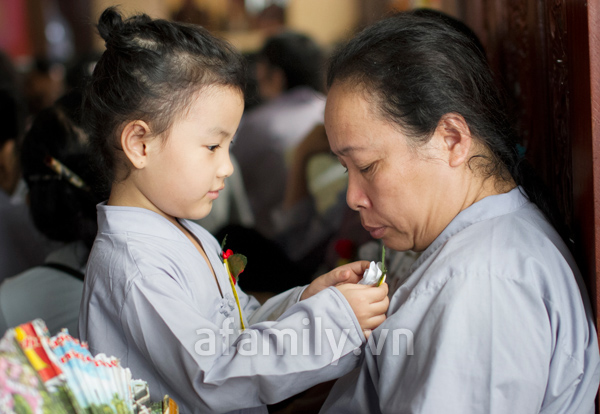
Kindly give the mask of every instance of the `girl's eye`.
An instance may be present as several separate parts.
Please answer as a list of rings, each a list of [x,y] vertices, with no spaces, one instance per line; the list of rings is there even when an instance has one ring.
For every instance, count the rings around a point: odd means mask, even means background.
[[[208,146],[206,147],[210,150],[209,151],[213,152],[221,146],[219,145],[210,145],[212,146]]]

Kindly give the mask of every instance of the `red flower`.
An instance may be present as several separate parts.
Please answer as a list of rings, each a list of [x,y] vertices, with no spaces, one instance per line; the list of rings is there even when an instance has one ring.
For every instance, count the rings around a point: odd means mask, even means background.
[[[354,256],[356,248],[352,240],[346,239],[340,239],[336,241],[334,248],[340,259],[344,259],[351,260]]]
[[[233,251],[231,249],[227,249],[227,250],[222,252],[222,256],[223,260],[227,260],[229,257],[233,255]]]

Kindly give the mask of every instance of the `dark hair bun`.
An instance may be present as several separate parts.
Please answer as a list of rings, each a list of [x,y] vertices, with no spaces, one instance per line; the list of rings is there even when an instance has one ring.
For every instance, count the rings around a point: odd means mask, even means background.
[[[114,40],[117,35],[121,33],[125,25],[122,18],[121,14],[118,12],[116,7],[109,7],[104,11],[100,17],[99,22],[97,26],[98,31],[100,35],[105,41],[106,47]]]

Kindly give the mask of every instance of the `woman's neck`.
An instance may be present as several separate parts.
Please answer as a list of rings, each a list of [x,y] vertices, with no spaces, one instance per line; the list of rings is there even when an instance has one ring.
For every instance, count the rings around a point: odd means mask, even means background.
[[[465,202],[461,211],[481,200],[485,197],[507,193],[516,187],[515,183],[512,179],[508,181],[503,180],[497,177],[489,177],[487,178],[482,178],[476,179],[476,183],[467,194],[465,198]]]

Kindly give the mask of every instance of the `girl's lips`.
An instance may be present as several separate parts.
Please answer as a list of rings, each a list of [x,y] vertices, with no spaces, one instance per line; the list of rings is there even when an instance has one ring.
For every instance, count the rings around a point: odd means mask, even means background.
[[[219,192],[225,187],[223,187],[219,189],[214,191],[209,191],[207,194],[208,197],[212,199],[217,199],[219,195]]]
[[[372,227],[364,225],[363,226],[370,234],[372,238],[378,239],[382,237],[383,237],[386,227]]]

